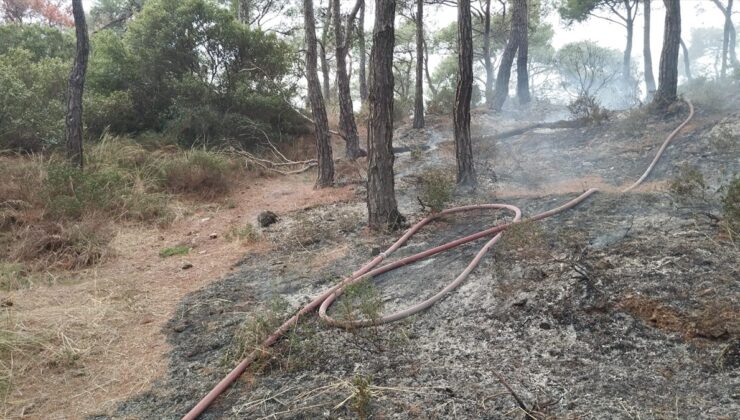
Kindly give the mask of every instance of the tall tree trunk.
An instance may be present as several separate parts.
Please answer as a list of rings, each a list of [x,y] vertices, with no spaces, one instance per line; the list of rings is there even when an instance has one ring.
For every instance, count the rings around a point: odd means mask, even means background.
[[[453,113],[455,148],[457,165],[457,184],[467,186],[475,186],[477,182],[473,159],[472,146],[470,131],[470,111],[473,82],[473,57],[472,20],[470,6],[470,0],[458,0],[458,79]]]
[[[644,41],[643,46],[644,68],[644,74],[646,86],[646,96],[648,101],[652,100],[656,87],[653,72],[652,57],[650,44],[651,12],[651,5],[650,0],[643,0],[644,10]]]
[[[625,89],[631,81],[631,56],[633,44],[634,32],[634,24],[635,14],[632,10],[631,0],[624,0],[625,7],[626,9],[625,24],[627,32],[627,37],[622,66],[622,77],[625,84]]]
[[[323,25],[320,46],[321,52],[320,50],[321,69],[323,80],[322,89],[323,87],[323,97],[327,102],[331,102],[330,89],[330,71],[327,56],[329,30],[331,26],[332,6],[332,1],[329,0]]]
[[[433,97],[436,97],[438,94],[438,92],[432,81],[432,79],[429,70],[429,66],[428,62],[429,54],[427,43],[425,39],[423,39],[424,53],[424,68],[425,76],[429,89],[431,92]]]
[[[336,70],[338,93],[340,112],[340,129],[344,136],[346,147],[346,155],[351,161],[367,154],[360,148],[359,141],[359,137],[355,120],[350,89],[350,80],[347,70],[346,56],[349,49],[353,21],[358,9],[363,0],[359,0],[347,20],[347,30],[345,35],[341,22],[341,13],[340,0],[332,0],[334,12],[333,17],[336,47]]]
[[[251,0],[237,0],[237,17],[240,22],[244,24],[248,25],[250,24],[251,6]]]
[[[359,14],[357,26],[359,53],[359,71],[358,69],[360,99],[362,104],[366,102],[368,94],[366,70],[366,47],[364,26],[366,3],[363,1]]]
[[[82,121],[83,109],[82,100],[89,53],[89,40],[82,0],[72,0],[72,6],[76,36],[76,53],[72,71],[69,78],[66,123],[66,132],[67,154],[70,163],[82,169],[84,165],[83,150],[83,125]]]
[[[508,96],[511,69],[515,55],[519,46],[521,45],[524,27],[528,24],[526,10],[526,0],[514,0],[512,9],[510,37],[504,50],[498,73],[495,84],[491,109],[497,111],[501,110]]]
[[[519,42],[517,56],[517,96],[520,104],[527,104],[531,101],[531,97],[529,87],[528,62],[528,9],[527,0],[523,0],[522,3],[524,21],[520,29],[521,32]]]
[[[691,71],[689,52],[687,47],[682,38],[680,41],[684,65],[684,68],[686,76],[689,81],[693,79]]]
[[[723,36],[722,50],[721,73],[721,77],[725,78],[727,74],[728,60],[730,37],[730,32],[733,27],[733,24],[731,18],[731,11],[733,0],[728,0],[728,5],[725,12],[725,18]]]
[[[681,27],[680,0],[664,0],[666,11],[664,38],[659,69],[659,85],[653,103],[656,108],[660,110],[665,109],[677,99],[678,65],[678,60],[679,46],[681,39]]]
[[[725,18],[723,38],[722,59],[722,76],[726,75],[727,63],[727,56],[729,52],[729,61],[734,66],[739,66],[736,50],[736,30],[732,21],[732,12],[734,0],[728,0],[727,6],[723,5],[720,0],[711,0],[722,12]]]
[[[416,64],[415,97],[413,127],[417,129],[423,128],[425,124],[424,117],[424,102],[423,91],[424,69],[424,40],[423,17],[423,4],[424,0],[417,0],[416,29]]]
[[[396,228],[403,224],[404,219],[398,210],[395,195],[393,166],[394,156],[392,148],[393,128],[393,97],[394,93],[393,54],[395,39],[394,21],[396,4],[396,0],[377,0],[375,6],[375,17],[369,69],[369,94],[368,98],[369,108],[368,135],[368,183],[367,187],[368,223],[372,229]]]
[[[483,56],[484,66],[486,74],[485,85],[485,99],[487,108],[491,109],[493,105],[493,94],[494,72],[491,55],[490,39],[491,37],[491,17],[490,10],[491,0],[486,0],[485,4],[484,17],[483,44],[482,52]]]
[[[308,89],[308,94],[314,121],[318,164],[318,175],[316,183],[317,188],[329,187],[333,183],[334,173],[334,166],[326,111],[317,72],[317,42],[315,30],[315,20],[312,0],[304,0],[304,21],[306,45],[306,74]]]

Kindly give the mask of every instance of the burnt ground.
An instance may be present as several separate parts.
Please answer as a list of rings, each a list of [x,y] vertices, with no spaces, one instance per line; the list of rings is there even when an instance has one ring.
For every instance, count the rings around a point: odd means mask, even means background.
[[[736,136],[730,150],[719,147],[711,134],[719,122],[738,124],[738,111],[703,112],[698,104],[697,117],[669,148],[645,187],[630,195],[617,192],[641,175],[665,136],[683,119],[685,109],[665,118],[622,114],[603,126],[558,130],[538,130],[497,142],[490,134],[527,123],[526,114],[476,115],[474,129],[480,186],[475,193],[457,193],[455,203],[496,201],[519,205],[526,216],[548,209],[593,185],[604,190],[573,210],[508,233],[463,285],[427,311],[397,324],[348,332],[326,327],[313,320],[303,324],[273,350],[274,358],[247,372],[202,418],[520,418],[525,416],[497,378],[499,374],[528,406],[551,418],[735,418],[740,410],[740,250],[726,238],[716,220],[721,212],[716,190],[740,169]],[[268,253],[246,255],[234,273],[187,297],[164,332],[172,346],[168,373],[142,395],[120,405],[115,418],[180,418],[235,364],[235,349],[247,342],[244,331],[274,323],[371,258],[375,248],[389,246],[394,236],[369,236],[364,230],[363,186],[357,185],[357,202],[313,208],[287,215],[263,233],[276,246]],[[461,271],[483,242],[469,244],[373,279],[385,313],[431,296]],[[445,167],[454,162],[448,121],[438,119],[419,133],[400,126],[396,143],[406,151],[397,157],[399,207],[413,222],[422,216],[417,200],[419,174],[427,167]],[[394,258],[408,255],[496,223],[502,215],[482,214],[440,220],[414,237]],[[678,175],[680,165],[686,162],[699,168],[709,185],[703,197],[676,197],[667,193],[666,182]],[[341,317],[342,298],[332,311]],[[725,109],[737,109],[737,97]]]

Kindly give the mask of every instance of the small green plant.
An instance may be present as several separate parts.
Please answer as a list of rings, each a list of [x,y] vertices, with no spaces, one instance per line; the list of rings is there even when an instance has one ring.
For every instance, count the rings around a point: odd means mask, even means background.
[[[32,281],[32,276],[24,265],[19,263],[5,262],[0,261],[0,290],[8,291],[21,289],[30,285]]]
[[[248,243],[256,242],[261,237],[257,231],[251,223],[247,223],[247,224],[241,227],[233,227],[226,233],[225,238],[230,241],[238,241]]]
[[[648,118],[649,115],[646,108],[634,108],[627,111],[623,118],[618,122],[618,129],[624,136],[632,138],[638,138],[642,136],[647,128]]]
[[[593,96],[583,94],[579,96],[567,106],[569,111],[573,118],[584,121],[590,124],[600,124],[608,120],[609,116],[608,111],[599,104],[598,100]]]
[[[191,249],[190,247],[183,245],[176,245],[178,246],[168,247],[160,250],[159,255],[161,258],[165,258],[178,255],[185,255],[189,253]]]
[[[684,202],[695,199],[704,199],[706,191],[708,187],[702,173],[694,166],[685,163],[680,166],[677,175],[670,180],[668,188],[671,195],[675,200]]]
[[[449,171],[438,169],[431,169],[422,173],[420,177],[420,195],[419,199],[424,206],[428,206],[432,212],[440,212],[451,200],[454,187],[454,181],[452,175]]]
[[[506,248],[522,254],[527,257],[534,257],[545,252],[544,232],[540,224],[536,221],[524,221],[519,223],[514,224],[504,232],[504,239]]]
[[[239,328],[233,336],[232,341],[230,345],[222,359],[223,365],[229,365],[237,361],[241,360],[254,351],[260,351],[264,357],[261,364],[255,364],[257,370],[261,369],[269,365],[272,354],[267,349],[262,346],[263,342],[268,338],[270,334],[280,326],[288,309],[288,303],[284,299],[276,298],[270,301],[258,310],[254,311],[255,315],[246,320]]]
[[[376,322],[381,316],[383,308],[383,303],[379,293],[372,280],[373,279],[365,279],[356,283],[348,285],[343,293],[342,300],[342,306],[344,318],[349,321],[355,321],[361,319],[367,319]]]
[[[414,145],[409,148],[410,152],[409,155],[412,160],[416,161],[421,160],[423,156],[424,150],[421,146],[417,145]]]
[[[734,239],[737,239],[740,232],[740,176],[735,175],[730,182],[724,189],[724,194],[722,198],[723,212],[723,223]]]
[[[358,419],[365,420],[369,418],[372,399],[373,394],[371,389],[372,381],[372,376],[354,375],[352,383],[354,389],[352,394],[350,408],[356,415]]]
[[[709,142],[712,147],[717,153],[726,154],[734,154],[740,149],[740,135],[735,133],[731,124],[727,123],[720,123],[709,133]]]

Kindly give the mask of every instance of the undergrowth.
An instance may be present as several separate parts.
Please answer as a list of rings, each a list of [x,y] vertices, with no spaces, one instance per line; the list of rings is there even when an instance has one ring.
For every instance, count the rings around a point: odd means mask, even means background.
[[[174,220],[173,204],[176,194],[184,194],[195,199],[209,200],[219,197],[228,191],[236,165],[219,153],[203,150],[182,151],[173,146],[150,149],[130,139],[105,135],[99,142],[85,146],[85,170],[68,165],[63,157],[52,153],[43,155],[0,157],[0,242],[0,264],[19,264],[18,273],[37,270],[56,269],[78,269],[97,264],[110,254],[108,244],[113,236],[111,227],[117,222],[129,222],[160,226],[166,226]],[[9,275],[2,276],[3,287],[20,287],[25,277],[14,274],[11,281]]]
[[[429,207],[432,212],[438,212],[444,209],[447,204],[451,201],[454,188],[454,178],[450,171],[441,169],[430,169],[425,171],[420,175],[419,180],[420,195],[418,198],[423,206]]]

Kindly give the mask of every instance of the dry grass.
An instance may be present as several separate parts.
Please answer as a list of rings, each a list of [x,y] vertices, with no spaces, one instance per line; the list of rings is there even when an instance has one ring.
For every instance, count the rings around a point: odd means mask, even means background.
[[[3,366],[12,367],[12,378],[0,409],[2,418],[80,418],[112,411],[119,401],[146,391],[166,370],[169,347],[162,332],[183,297],[228,273],[231,267],[247,252],[264,252],[269,245],[263,241],[252,243],[225,240],[230,226],[244,226],[267,207],[280,214],[323,203],[347,200],[355,196],[349,187],[315,191],[310,174],[287,178],[255,179],[246,184],[237,183],[224,199],[232,203],[227,206],[207,206],[183,203],[187,211],[164,229],[157,230],[144,223],[114,223],[108,253],[115,255],[91,267],[71,272],[58,269],[42,273],[32,271],[22,262],[0,263],[0,280],[14,283],[0,298],[0,306],[12,322],[2,324],[0,340],[13,341],[12,360],[6,351],[1,361]],[[168,244],[178,244],[186,237],[194,250],[187,257],[193,268],[183,271],[181,258],[160,258],[158,252]],[[303,349],[293,348],[292,364],[298,363]],[[0,370],[0,377],[10,377],[7,370]],[[218,233],[216,240],[209,237],[211,233]]]

